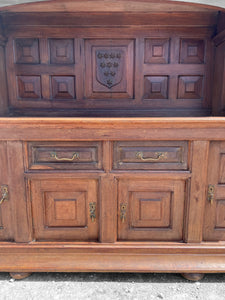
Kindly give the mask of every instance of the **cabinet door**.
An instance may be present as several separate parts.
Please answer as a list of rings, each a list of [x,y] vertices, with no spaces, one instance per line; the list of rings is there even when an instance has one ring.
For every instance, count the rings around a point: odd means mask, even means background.
[[[181,241],[183,238],[183,224],[185,189],[185,181],[165,180],[160,181],[136,180],[119,180],[118,198],[119,202],[118,235],[118,240],[134,240],[169,241]]]
[[[34,232],[35,240],[74,240],[78,241],[97,240],[98,236],[98,221],[97,180],[91,179],[47,179],[43,180],[31,180],[31,191],[32,209]]]
[[[11,206],[10,208],[11,202],[9,188],[7,184],[8,178],[8,174],[7,153],[7,142],[0,142],[0,164],[1,168],[0,175],[0,199],[2,200],[0,206],[0,240],[12,240],[13,238],[11,214]]]
[[[214,241],[225,240],[225,142],[212,142],[210,145],[209,159],[208,170],[208,195],[206,192],[206,198],[205,215],[204,224],[203,239],[207,241]],[[211,186],[211,191],[209,190]]]

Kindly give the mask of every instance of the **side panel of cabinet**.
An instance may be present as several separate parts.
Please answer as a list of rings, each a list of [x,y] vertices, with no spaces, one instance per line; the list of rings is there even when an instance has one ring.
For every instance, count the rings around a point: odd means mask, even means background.
[[[11,196],[9,191],[8,178],[8,174],[7,153],[7,142],[0,142],[0,164],[1,168],[0,177],[0,184],[2,188],[7,188],[9,193],[7,198],[7,195],[5,195],[7,199],[4,200],[0,205],[0,240],[11,240],[13,237],[11,212]],[[4,192],[0,190],[0,197],[2,201],[4,196]]]
[[[119,211],[118,226],[118,240],[136,240],[169,241],[181,241],[183,238],[183,226],[185,191],[185,181],[165,180],[150,181],[148,180],[120,180],[118,188],[118,207]]]
[[[94,241],[98,239],[98,192],[98,184],[96,179],[51,179],[35,180],[35,179],[30,182],[31,188],[32,209],[34,232],[34,238],[37,240],[59,240]]]
[[[209,157],[208,172],[208,188],[212,187],[211,193],[206,194],[206,204],[204,226],[204,234],[203,238],[207,241],[214,241],[225,240],[225,142],[212,142],[210,145]]]

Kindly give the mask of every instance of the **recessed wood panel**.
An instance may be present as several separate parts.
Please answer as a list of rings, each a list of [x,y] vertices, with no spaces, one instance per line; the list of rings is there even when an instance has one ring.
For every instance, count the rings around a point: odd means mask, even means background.
[[[145,39],[145,60],[144,58],[145,63],[158,64],[165,64],[169,63],[169,56],[170,44],[170,40],[168,39]]]
[[[32,180],[30,185],[31,187],[32,209],[34,232],[34,238],[38,240],[54,240],[58,241],[69,240],[79,241],[90,240],[97,240],[98,236],[98,182],[94,179],[65,179],[61,178],[52,180],[50,175],[49,178],[41,180]],[[90,206],[94,205],[94,219],[92,216],[93,211],[90,210]]]
[[[75,60],[74,57],[74,40],[72,39],[66,39],[60,38],[62,39],[51,39],[49,40],[50,54],[50,63],[53,64],[74,64]]]
[[[194,39],[181,39],[180,61],[180,63],[187,64],[203,64],[205,59],[205,42],[204,40]]]
[[[203,76],[179,76],[178,89],[178,98],[181,99],[202,99],[203,95]]]
[[[24,33],[20,30],[12,33],[7,44],[8,80],[12,84],[9,93],[10,105],[17,113],[30,114],[26,109],[35,108],[32,113],[50,115],[47,113],[76,116],[82,115],[103,116],[120,116],[125,113],[131,116],[154,116],[205,115],[210,112],[211,101],[210,97],[211,51],[211,44],[209,40],[209,30],[197,28],[185,29],[176,27],[167,29],[163,28],[157,30],[152,28],[120,28],[120,33],[116,27],[108,28],[97,27],[93,30],[85,27],[55,27],[43,28],[41,32],[34,25],[26,35],[32,37],[34,32],[37,37],[40,58],[38,63],[30,65],[24,62],[15,63],[13,48],[17,40],[23,40]],[[16,78],[20,76],[40,77],[41,85],[41,101],[35,101],[36,93],[30,98],[24,98],[28,101],[18,101],[17,82]],[[194,38],[193,32],[196,29],[200,38]]]
[[[85,53],[86,67],[85,80],[86,96],[89,98],[132,98],[134,86],[133,84],[134,62],[134,40],[101,40],[97,39],[95,40],[85,40]]]
[[[81,170],[90,169],[90,170],[102,168],[102,144],[99,142],[37,142],[28,143],[27,162],[27,168],[35,170],[46,169],[46,170],[50,169],[67,170],[71,169],[76,170]]]
[[[75,99],[75,77],[73,76],[52,76],[52,98],[55,99]]]
[[[184,170],[188,168],[187,164],[188,160],[188,143],[183,141],[161,141],[163,142],[155,141],[120,141],[114,143],[114,156],[113,167],[114,169],[129,170],[133,169],[136,170],[152,170],[156,169],[163,170],[182,169]]]
[[[185,182],[181,181],[161,180],[143,180],[139,179],[120,179],[118,185],[118,240],[149,241],[181,241],[183,238],[184,196],[185,198],[184,192]]]
[[[21,99],[40,99],[41,97],[41,83],[40,76],[19,76],[17,77],[18,91],[18,97]]]
[[[144,81],[144,99],[168,99],[168,86],[169,76],[145,76]]]
[[[16,63],[31,64],[38,64],[40,61],[39,45],[39,41],[38,39],[28,38],[26,39],[16,39],[15,42],[15,61]]]
[[[46,191],[48,192],[44,192],[43,198],[45,205],[45,223],[47,227],[68,227],[72,226],[83,227],[87,225],[86,214],[86,198],[87,196],[85,191],[75,192],[66,192],[68,191],[60,192],[50,192]]]
[[[152,227],[152,228],[157,227],[167,228],[171,226],[171,212],[172,198],[173,196],[171,192],[158,192],[150,191],[148,192],[130,192],[129,203],[130,208],[131,206],[131,225],[133,228]]]

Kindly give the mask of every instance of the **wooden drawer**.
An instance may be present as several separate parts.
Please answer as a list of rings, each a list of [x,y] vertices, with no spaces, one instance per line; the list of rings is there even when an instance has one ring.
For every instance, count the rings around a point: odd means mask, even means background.
[[[30,142],[28,145],[28,169],[56,169],[67,170],[74,169],[81,170],[102,169],[102,163],[101,159],[102,155],[102,144],[98,142],[34,142]]]
[[[114,169],[127,170],[135,169],[144,170],[148,169],[157,170],[186,170],[188,167],[188,142],[184,141],[131,141],[125,142],[114,142],[114,154],[113,167]]]
[[[32,202],[32,212],[34,232],[34,238],[37,240],[54,240],[59,241],[63,240],[86,241],[96,241],[98,238],[98,181],[94,179],[49,179],[37,180],[33,178],[30,183]]]

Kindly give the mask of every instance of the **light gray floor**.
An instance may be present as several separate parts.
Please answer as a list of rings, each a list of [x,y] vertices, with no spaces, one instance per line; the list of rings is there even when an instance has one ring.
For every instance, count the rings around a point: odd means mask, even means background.
[[[190,300],[194,299],[203,300],[225,300],[225,274],[208,274],[201,282],[190,282],[185,280],[178,274],[142,274],[126,273],[122,274],[114,273],[33,273],[30,277],[20,281],[15,281],[6,273],[0,273],[0,300],[36,300],[57,299],[68,300],[72,299],[79,300],[89,299],[94,300],[120,300],[158,300],[162,299],[175,300]]]

